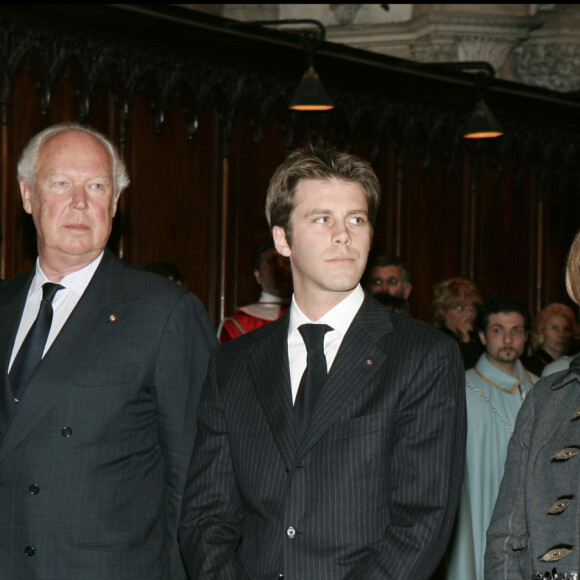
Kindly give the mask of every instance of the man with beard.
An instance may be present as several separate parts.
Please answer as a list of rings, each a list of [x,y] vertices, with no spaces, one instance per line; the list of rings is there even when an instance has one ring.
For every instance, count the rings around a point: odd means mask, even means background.
[[[526,395],[538,378],[523,367],[520,358],[524,352],[530,325],[530,314],[528,308],[515,296],[504,294],[496,294],[484,301],[480,308],[478,318],[479,337],[486,350],[479,359],[475,367],[466,372],[466,394],[468,425],[465,476],[457,525],[452,546],[449,580],[469,578],[483,580],[483,569],[486,535],[503,474],[509,439],[513,431],[517,414]]]

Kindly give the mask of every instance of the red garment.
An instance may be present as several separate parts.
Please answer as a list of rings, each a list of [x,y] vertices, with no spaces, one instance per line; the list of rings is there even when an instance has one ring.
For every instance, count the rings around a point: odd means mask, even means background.
[[[222,343],[231,340],[267,324],[273,320],[260,318],[249,314],[241,310],[237,310],[235,314],[225,319],[221,326],[221,330],[218,337],[219,342]],[[285,314],[288,309],[288,305],[281,305],[278,316],[278,319]]]

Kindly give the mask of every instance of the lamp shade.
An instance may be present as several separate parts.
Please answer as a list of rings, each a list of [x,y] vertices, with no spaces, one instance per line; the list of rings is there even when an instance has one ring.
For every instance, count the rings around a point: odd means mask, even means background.
[[[503,135],[503,129],[482,98],[476,103],[476,108],[469,119],[464,131],[463,137],[467,139],[477,139],[494,138]]]
[[[318,75],[312,66],[306,72],[289,106],[290,109],[300,111],[326,111],[334,108],[334,105],[328,95]]]

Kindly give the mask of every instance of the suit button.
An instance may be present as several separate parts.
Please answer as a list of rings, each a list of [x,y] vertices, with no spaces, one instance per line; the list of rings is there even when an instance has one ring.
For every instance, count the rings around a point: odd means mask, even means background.
[[[26,546],[24,550],[26,556],[30,557],[34,556],[35,552],[35,548],[31,546]]]
[[[61,432],[62,436],[66,438],[70,437],[72,433],[72,429],[69,427],[64,427]]]
[[[294,527],[289,527],[287,530],[287,536],[291,539],[293,539],[295,537],[296,533],[296,531]]]
[[[39,493],[40,489],[38,485],[36,484],[31,484],[28,489],[31,495],[35,495]]]

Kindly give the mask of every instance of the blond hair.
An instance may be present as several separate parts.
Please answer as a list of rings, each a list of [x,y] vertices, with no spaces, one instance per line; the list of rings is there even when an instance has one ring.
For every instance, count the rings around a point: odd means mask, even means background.
[[[575,333],[577,325],[576,317],[572,309],[567,305],[559,303],[552,303],[543,308],[534,318],[530,334],[530,345],[533,351],[539,350],[543,343],[543,332],[549,319],[555,315],[561,315],[565,317],[570,324],[572,332]]]
[[[431,318],[432,324],[438,328],[443,328],[445,325],[445,313],[454,308],[467,302],[478,306],[482,303],[482,299],[476,284],[473,280],[461,277],[455,277],[436,284],[433,288],[433,297],[431,307]]]

